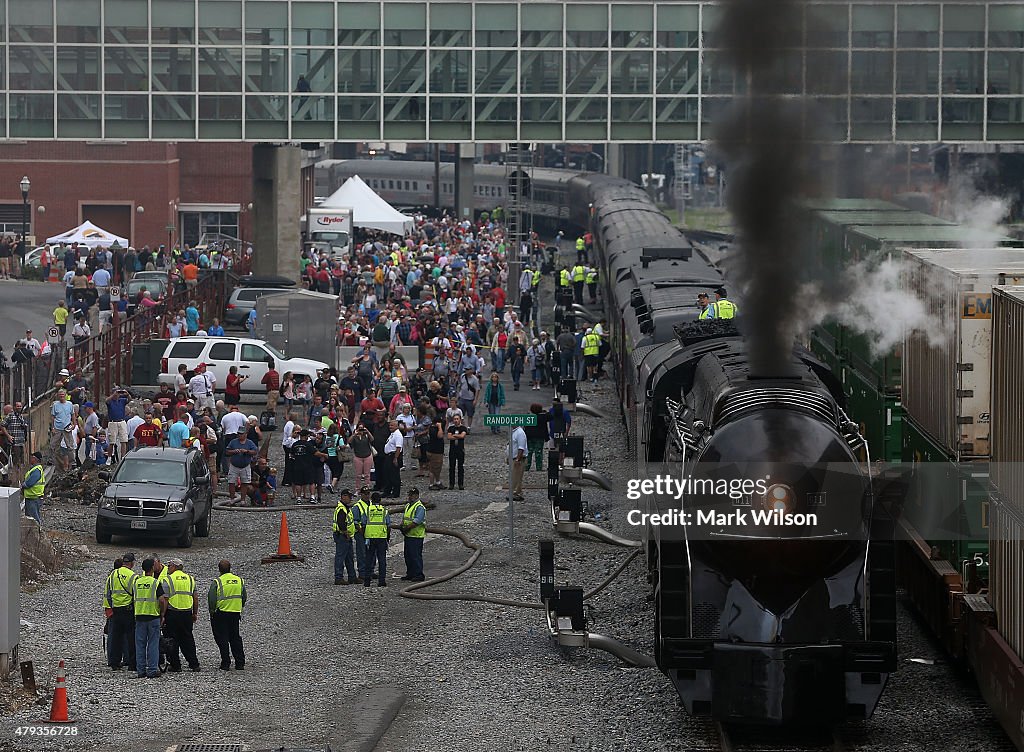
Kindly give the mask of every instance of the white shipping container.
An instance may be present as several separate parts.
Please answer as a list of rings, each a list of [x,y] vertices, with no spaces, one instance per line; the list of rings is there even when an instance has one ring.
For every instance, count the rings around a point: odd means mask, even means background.
[[[992,353],[992,367],[991,482],[999,497],[1024,512],[1024,287],[1006,286],[993,288]]]
[[[989,533],[990,537],[989,566],[989,587],[988,598],[997,616],[997,626],[1000,633],[1018,656],[1024,657],[1024,517],[1010,505],[993,498],[990,505]]]
[[[905,336],[903,354],[902,402],[916,424],[956,460],[988,457],[990,453],[990,403],[992,288],[998,285],[1024,284],[1024,250],[1007,248],[991,249],[905,249],[904,292],[921,300],[938,331],[932,333],[942,341],[934,346],[926,334],[914,332]]]

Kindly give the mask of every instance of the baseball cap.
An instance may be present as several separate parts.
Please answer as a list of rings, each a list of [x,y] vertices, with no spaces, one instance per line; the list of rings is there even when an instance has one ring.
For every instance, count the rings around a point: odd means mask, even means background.
[[[83,407],[90,408],[94,408],[95,406],[93,402],[89,401],[88,401],[84,403]]]
[[[134,554],[130,552],[122,554],[121,558],[123,562],[134,562],[135,558]]]

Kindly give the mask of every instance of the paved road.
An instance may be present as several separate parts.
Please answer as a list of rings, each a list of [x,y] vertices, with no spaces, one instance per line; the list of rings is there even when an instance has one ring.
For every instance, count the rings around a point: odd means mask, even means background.
[[[47,330],[52,324],[52,311],[62,297],[63,287],[55,284],[35,282],[3,281],[0,285],[0,341],[5,353],[9,356],[17,339],[23,337],[26,329],[32,329],[35,337],[41,341],[45,340]]]

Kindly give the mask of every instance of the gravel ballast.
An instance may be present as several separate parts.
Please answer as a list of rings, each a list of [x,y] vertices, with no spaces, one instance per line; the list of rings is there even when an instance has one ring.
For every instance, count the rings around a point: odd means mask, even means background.
[[[714,748],[707,724],[687,718],[671,682],[657,670],[632,668],[603,652],[560,648],[549,638],[542,611],[456,601],[420,602],[399,597],[403,567],[400,534],[392,535],[387,588],[334,585],[329,509],[288,511],[292,548],[306,563],[259,564],[277,545],[279,513],[216,511],[212,535],[187,550],[136,540],[98,547],[93,540],[94,508],[68,502],[43,507],[46,524],[89,548],[49,584],[23,595],[21,660],[33,660],[46,704],[20,710],[0,724],[0,749],[164,750],[177,743],[240,743],[253,750],[285,746],[361,750],[475,752],[479,750],[686,750]],[[485,547],[480,562],[465,574],[428,592],[473,593],[532,602],[538,601],[538,540],[552,537],[545,472],[526,474],[526,501],[517,503],[515,548],[508,549],[506,492],[495,488],[508,481],[503,456],[507,433],[494,437],[478,418],[467,444],[467,491],[426,492],[425,480],[403,472],[403,490],[414,484],[438,507],[428,513],[428,524],[458,529]],[[106,668],[102,644],[102,587],[114,557],[127,551],[183,557],[186,571],[196,575],[202,595],[196,634],[202,670],[143,680]],[[974,688],[959,676],[905,608],[900,609],[901,664],[872,720],[852,726],[855,750],[997,750],[1006,740]],[[614,480],[615,492],[587,485],[583,499],[602,516],[596,523],[624,537],[636,537],[626,522],[625,481],[637,472],[627,456],[622,422],[576,414],[574,432],[584,435],[596,469]],[[637,557],[614,583],[590,600],[590,628],[652,654],[653,619],[643,557]],[[210,632],[205,593],[223,557],[248,584],[249,600],[242,623],[247,660],[245,672],[216,670],[220,658]],[[592,588],[632,552],[585,537],[556,539],[556,582]],[[65,660],[71,716],[77,719],[77,737],[15,738],[13,729],[46,719],[58,660]],[[453,569],[471,554],[453,537],[427,537],[425,556],[427,577]],[[587,386],[581,399],[611,415],[619,415],[612,385],[605,380],[596,388]],[[507,375],[508,412],[526,412],[530,401],[549,403],[551,392],[512,391]],[[352,482],[352,467],[346,467],[343,486]],[[932,665],[908,662],[912,657],[934,660]]]

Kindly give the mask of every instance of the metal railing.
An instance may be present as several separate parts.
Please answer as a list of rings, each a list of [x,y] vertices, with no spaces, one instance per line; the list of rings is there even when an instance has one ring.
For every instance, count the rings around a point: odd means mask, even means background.
[[[131,384],[134,345],[164,336],[167,328],[175,313],[194,301],[200,312],[200,322],[204,323],[220,315],[238,276],[228,272],[210,271],[191,289],[180,287],[150,308],[137,307],[132,316],[124,316],[115,311],[111,324],[98,333],[76,344],[58,343],[52,346],[50,354],[12,367],[9,373],[0,375],[0,398],[4,404],[20,401],[25,404],[31,428],[30,446],[36,450],[47,444],[50,422],[49,406],[55,395],[54,387],[60,369],[65,368],[72,372],[80,367],[89,384],[89,398],[99,405],[111,393],[114,385]]]

